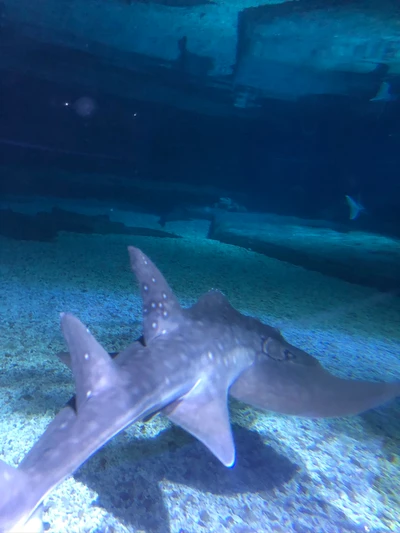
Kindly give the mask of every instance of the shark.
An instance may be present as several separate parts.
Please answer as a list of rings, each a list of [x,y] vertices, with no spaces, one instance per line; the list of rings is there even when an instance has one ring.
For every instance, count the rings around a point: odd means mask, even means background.
[[[397,99],[395,95],[391,92],[391,86],[390,82],[386,81],[382,81],[381,85],[380,85],[376,95],[368,100],[371,102],[391,102],[396,100]]]
[[[345,195],[345,198],[348,205],[350,211],[349,216],[349,220],[353,220],[357,219],[360,214],[361,213],[366,211],[365,207],[358,201],[358,202],[348,195]]]
[[[192,307],[183,308],[162,274],[152,261],[139,248],[129,247],[130,262],[138,283],[143,304],[142,337],[112,357],[78,318],[68,313],[61,313],[61,329],[69,350],[61,358],[72,370],[75,383],[75,395],[50,423],[45,431],[16,468],[0,461],[0,533],[38,532],[43,529],[42,513],[44,500],[48,494],[118,433],[137,421],[146,420],[160,413],[198,439],[227,467],[233,467],[235,460],[235,446],[229,418],[228,396],[257,408],[287,415],[307,417],[332,417],[353,415],[378,406],[400,395],[400,382],[372,382],[343,379],[330,373],[313,356],[289,343],[279,330],[235,309],[221,292],[213,289],[201,296]]]

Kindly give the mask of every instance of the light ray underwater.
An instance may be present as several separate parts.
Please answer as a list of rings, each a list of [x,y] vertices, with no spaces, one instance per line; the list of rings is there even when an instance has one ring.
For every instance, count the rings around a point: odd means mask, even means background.
[[[75,381],[76,395],[56,416],[16,469],[0,461],[0,533],[42,530],[42,504],[48,494],[114,436],[133,423],[161,413],[202,442],[227,468],[235,464],[235,446],[229,418],[228,395],[257,408],[287,415],[315,418],[354,415],[376,407],[400,395],[400,382],[386,383],[342,379],[331,374],[312,356],[287,342],[279,330],[234,309],[220,291],[212,290],[201,296],[191,308],[183,308],[159,270],[141,250],[129,246],[130,263],[138,283],[143,303],[143,336],[121,352],[111,356],[77,318],[67,313],[61,314],[61,327],[69,352],[60,354],[60,359],[71,368]]]

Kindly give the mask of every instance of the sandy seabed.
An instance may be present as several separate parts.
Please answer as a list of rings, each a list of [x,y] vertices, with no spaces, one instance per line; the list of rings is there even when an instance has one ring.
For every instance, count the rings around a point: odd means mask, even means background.
[[[280,328],[290,342],[318,357],[330,371],[353,379],[400,380],[400,298],[331,278],[236,247],[205,239],[200,232],[187,232],[183,239],[62,234],[54,243],[20,242],[0,238],[0,458],[16,466],[75,390],[71,373],[54,355],[65,347],[58,323],[61,310],[75,313],[110,352],[122,349],[141,334],[141,303],[129,264],[126,248],[130,243],[142,249],[159,267],[185,307],[211,288],[221,289],[237,309]],[[308,420],[260,412],[232,401],[231,416],[238,457],[234,469],[225,469],[203,446],[159,415],[147,423],[138,423],[116,437],[46,498],[44,519],[50,533],[195,533],[199,532],[262,533],[346,533],[400,531],[399,461],[400,407],[398,401],[360,416],[340,419]]]

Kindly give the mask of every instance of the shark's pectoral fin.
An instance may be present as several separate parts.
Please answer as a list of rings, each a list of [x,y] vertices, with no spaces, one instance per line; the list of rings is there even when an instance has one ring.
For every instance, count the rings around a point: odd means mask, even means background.
[[[290,362],[263,360],[255,364],[240,375],[229,391],[232,396],[239,400],[259,408],[279,413],[293,415],[309,417],[332,417],[358,414],[369,409],[374,408],[400,395],[400,383],[382,383],[341,379],[331,374],[319,364],[309,366]]]
[[[233,465],[235,460],[235,448],[232,435],[227,404],[227,394],[226,387],[220,389],[214,388],[207,388],[207,384],[200,379],[190,392],[183,397],[171,404],[162,411],[170,420],[190,433],[203,443],[225,466],[229,467]]]
[[[143,335],[145,343],[147,344],[160,335],[172,332],[178,327],[179,321],[182,315],[182,309],[176,297],[172,291],[164,277],[151,260],[140,250],[131,246],[128,248],[130,259],[132,269],[138,281],[143,302]]]

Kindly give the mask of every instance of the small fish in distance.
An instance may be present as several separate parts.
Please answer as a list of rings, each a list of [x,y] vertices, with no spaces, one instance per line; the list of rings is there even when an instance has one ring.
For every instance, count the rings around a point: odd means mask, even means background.
[[[349,207],[350,211],[349,216],[350,220],[354,220],[357,219],[361,212],[365,211],[365,207],[359,202],[358,202],[348,195],[345,195],[345,198]]]

